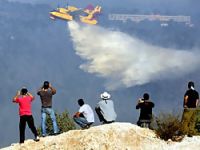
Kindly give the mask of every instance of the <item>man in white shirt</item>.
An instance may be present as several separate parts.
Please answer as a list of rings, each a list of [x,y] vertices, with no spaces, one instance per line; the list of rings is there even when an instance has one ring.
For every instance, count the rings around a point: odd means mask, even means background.
[[[86,129],[90,127],[93,122],[94,124],[94,114],[92,109],[89,105],[84,103],[83,99],[79,99],[78,101],[79,107],[80,105],[79,111],[75,114],[73,118],[76,123],[82,127],[80,128]]]
[[[99,118],[100,122],[103,122],[103,124],[110,123],[114,122],[115,121],[117,116],[114,108],[114,104],[112,100],[111,99],[110,100],[111,96],[108,92],[105,92],[100,95],[100,96],[102,100],[100,100],[97,104],[97,108],[96,106],[95,110]]]

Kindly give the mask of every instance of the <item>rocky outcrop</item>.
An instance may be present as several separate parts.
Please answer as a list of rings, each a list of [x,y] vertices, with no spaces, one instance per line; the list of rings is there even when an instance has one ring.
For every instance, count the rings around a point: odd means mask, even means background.
[[[114,123],[110,124],[92,127],[86,130],[72,130],[68,132],[56,136],[52,136],[41,138],[39,142],[35,142],[32,140],[26,140],[24,144],[13,144],[9,147],[2,149],[3,150],[61,150],[189,150],[193,149],[196,150],[200,149],[200,137],[184,138],[182,142],[166,142],[157,138],[154,132],[148,129],[141,128],[137,126],[130,123]]]

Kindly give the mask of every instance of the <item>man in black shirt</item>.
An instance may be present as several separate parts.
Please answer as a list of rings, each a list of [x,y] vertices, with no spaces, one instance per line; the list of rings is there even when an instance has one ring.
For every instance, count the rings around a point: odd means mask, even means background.
[[[151,121],[152,117],[152,108],[154,107],[154,103],[149,100],[149,95],[150,94],[146,93],[143,95],[143,99],[139,99],[137,106],[136,104],[136,109],[141,109],[140,111],[140,115],[139,119],[137,123],[139,126],[149,128],[150,126]]]
[[[184,109],[182,117],[182,129],[183,133],[188,135],[189,136],[193,136],[191,135],[195,134],[195,129],[196,113],[196,109],[198,105],[199,98],[199,94],[198,93],[194,88],[194,82],[190,81],[188,84],[188,89],[185,94],[184,97],[184,103],[183,105]]]

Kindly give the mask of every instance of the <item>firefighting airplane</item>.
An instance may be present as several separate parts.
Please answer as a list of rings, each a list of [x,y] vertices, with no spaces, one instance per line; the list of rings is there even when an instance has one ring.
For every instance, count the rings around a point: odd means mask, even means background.
[[[101,11],[101,6],[96,6],[95,9],[92,5],[88,5],[83,11],[82,9],[72,6],[68,6],[65,8],[61,8],[63,7],[58,8],[55,10],[50,12],[50,18],[54,20],[57,18],[65,20],[70,21],[74,20],[75,16],[75,14],[86,14],[85,16],[79,15],[80,20],[81,22],[93,25],[97,24],[98,22],[96,18],[96,14],[99,14]]]

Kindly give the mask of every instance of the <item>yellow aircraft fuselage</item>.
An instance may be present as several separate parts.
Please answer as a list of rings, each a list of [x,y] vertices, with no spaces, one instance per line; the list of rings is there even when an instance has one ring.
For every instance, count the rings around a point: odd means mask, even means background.
[[[53,11],[49,13],[54,17],[61,18],[59,19],[69,20],[69,21],[73,20],[73,16],[69,15],[69,14],[55,11]]]

